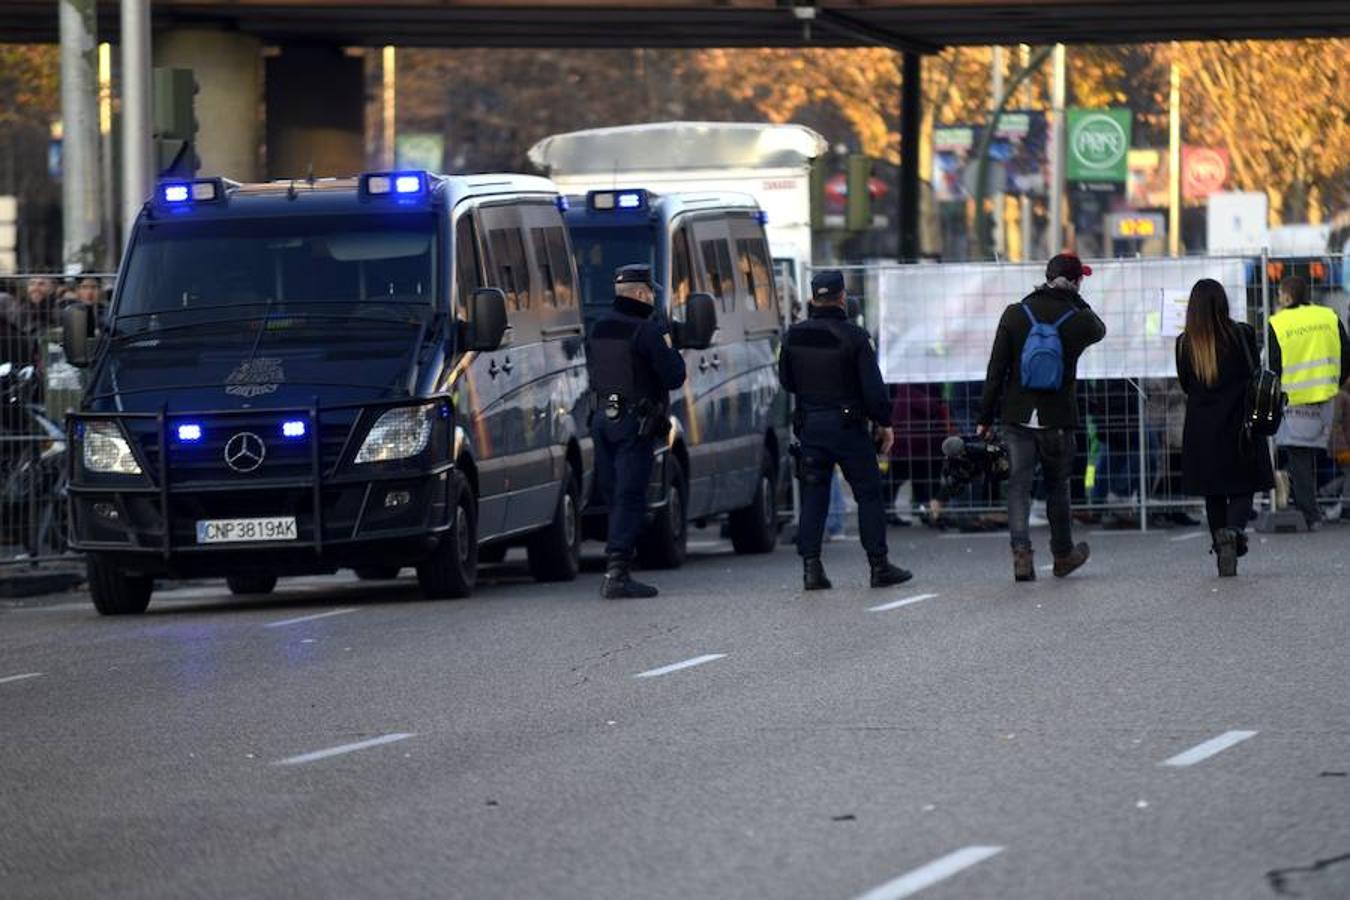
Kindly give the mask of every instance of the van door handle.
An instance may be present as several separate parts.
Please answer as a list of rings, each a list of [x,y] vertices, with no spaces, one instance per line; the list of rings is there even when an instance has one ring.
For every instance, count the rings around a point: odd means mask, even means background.
[[[501,369],[504,372],[509,375],[511,372],[513,367],[509,357],[506,357],[503,362]]]
[[[491,378],[495,379],[497,375],[501,370],[495,358],[491,358],[488,369],[488,373]]]
[[[705,372],[709,369],[709,364],[706,356],[701,356],[700,359],[698,369],[699,367],[700,372]]]
[[[720,357],[717,353],[713,354],[711,363],[712,367],[716,369],[720,369]]]

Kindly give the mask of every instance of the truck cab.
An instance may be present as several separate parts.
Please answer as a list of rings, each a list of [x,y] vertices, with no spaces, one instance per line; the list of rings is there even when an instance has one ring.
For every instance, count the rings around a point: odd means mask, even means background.
[[[565,202],[547,179],[513,175],[447,177],[421,172],[377,172],[355,178],[248,185],[210,178],[162,183],[135,223],[103,334],[82,308],[65,313],[67,359],[90,369],[80,409],[68,419],[74,460],[70,487],[73,547],[87,555],[93,603],[104,614],[143,612],[158,577],[225,576],[235,594],[269,593],[279,577],[351,569],[366,578],[392,577],[411,565],[428,597],[465,597],[474,587],[480,549],[524,542],[533,575],[540,580],[574,579],[579,563],[581,501],[590,488],[592,449],[585,425],[586,386],[583,325],[571,245],[560,213]]]
[[[788,443],[787,403],[777,380],[776,361],[781,334],[780,305],[762,212],[751,196],[732,192],[657,193],[633,187],[572,197],[566,217],[576,255],[582,305],[588,325],[611,305],[613,271],[622,264],[648,263],[663,286],[657,304],[672,323],[684,323],[691,297],[710,294],[716,310],[716,330],[707,348],[682,350],[689,376],[685,386],[671,393],[672,428],[666,446],[659,449],[650,492],[649,522],[639,543],[639,561],[650,567],[676,567],[685,559],[689,522],[701,525],[725,516],[727,534],[738,553],[769,553],[776,545],[780,511],[790,508],[790,479],[784,456]],[[588,534],[598,535],[604,516],[587,517]]]

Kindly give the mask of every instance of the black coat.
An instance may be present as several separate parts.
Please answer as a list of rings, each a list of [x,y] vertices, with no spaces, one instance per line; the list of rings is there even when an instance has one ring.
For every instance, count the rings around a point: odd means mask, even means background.
[[[1263,438],[1248,439],[1243,434],[1248,389],[1251,382],[1252,362],[1260,359],[1254,329],[1245,323],[1234,323],[1239,339],[1246,342],[1251,361],[1236,341],[1219,348],[1218,379],[1212,387],[1200,382],[1186,350],[1184,334],[1178,338],[1176,346],[1177,368],[1181,386],[1187,397],[1182,449],[1183,489],[1187,494],[1203,496],[1246,494],[1270,489],[1274,482],[1270,456]]]
[[[1043,286],[1024,299],[1040,323],[1052,323],[1071,308],[1076,312],[1059,328],[1064,355],[1064,374],[1061,389],[1054,392],[1030,392],[1022,390],[1020,369],[1022,350],[1032,328],[1021,303],[1011,304],[1005,309],[997,328],[981,399],[980,424],[991,425],[998,415],[1005,424],[1025,424],[1035,410],[1039,426],[1050,428],[1072,429],[1078,426],[1078,406],[1076,396],[1076,368],[1079,357],[1090,346],[1102,340],[1106,333],[1106,326],[1081,296],[1073,290]]]

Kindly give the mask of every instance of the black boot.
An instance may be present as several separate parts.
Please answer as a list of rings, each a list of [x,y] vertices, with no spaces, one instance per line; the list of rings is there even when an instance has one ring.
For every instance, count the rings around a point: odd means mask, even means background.
[[[1244,557],[1249,551],[1249,544],[1248,537],[1244,531],[1234,529],[1236,533],[1236,556],[1239,558]]]
[[[658,588],[633,580],[630,573],[630,560],[625,554],[609,554],[607,558],[607,566],[600,593],[602,598],[611,599],[634,598],[648,598],[658,596]]]
[[[1220,577],[1234,577],[1237,573],[1237,533],[1234,529],[1224,528],[1215,531],[1213,549],[1217,557],[1218,573]]]
[[[870,581],[871,587],[876,588],[894,586],[907,582],[913,577],[912,573],[891,564],[885,554],[878,556],[869,556],[870,574]]]
[[[803,557],[803,585],[805,591],[827,590],[832,588],[832,584],[828,579],[819,556]]]

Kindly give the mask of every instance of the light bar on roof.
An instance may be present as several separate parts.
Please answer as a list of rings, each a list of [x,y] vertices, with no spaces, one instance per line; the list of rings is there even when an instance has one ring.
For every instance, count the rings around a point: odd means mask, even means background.
[[[368,173],[361,176],[359,183],[361,196],[380,197],[413,198],[425,196],[428,192],[429,179],[426,172],[418,171],[405,171],[401,172],[390,172]]]
[[[217,178],[161,182],[155,196],[156,201],[163,205],[173,207],[182,207],[195,203],[206,203],[224,200],[223,180]]]
[[[648,208],[649,199],[647,191],[643,189],[627,189],[610,191],[593,191],[587,194],[588,205],[591,210],[600,212],[623,211],[636,211]]]

